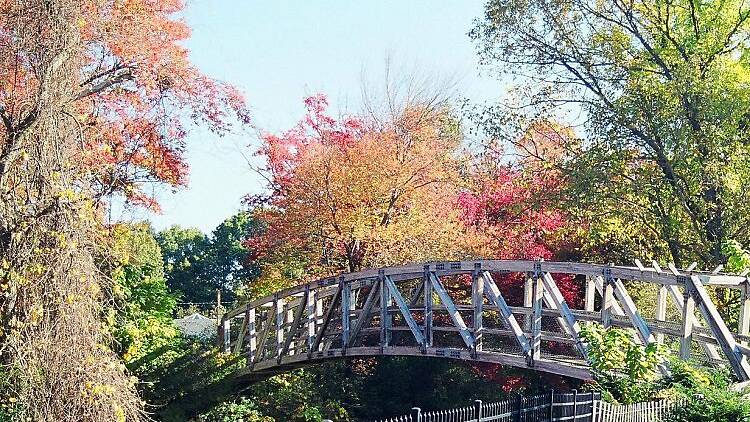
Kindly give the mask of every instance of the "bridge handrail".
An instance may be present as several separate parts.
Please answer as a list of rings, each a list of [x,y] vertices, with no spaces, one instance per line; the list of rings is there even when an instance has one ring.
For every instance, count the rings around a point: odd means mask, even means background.
[[[448,274],[469,273],[474,270],[476,264],[481,264],[481,270],[501,272],[516,272],[521,273],[534,271],[534,266],[539,264],[542,272],[573,274],[591,276],[602,275],[605,270],[609,270],[612,277],[668,285],[685,286],[684,276],[698,276],[703,284],[733,289],[741,289],[748,280],[748,276],[717,272],[694,270],[661,271],[652,267],[637,267],[574,262],[519,260],[464,260],[460,261],[438,261],[422,264],[413,264],[372,269],[326,277],[281,290],[273,294],[247,302],[226,313],[224,318],[232,318],[241,314],[246,309],[260,306],[271,302],[276,298],[281,298],[303,293],[308,289],[317,289],[336,285],[341,281],[350,282],[370,279],[375,280],[381,273],[386,276],[396,275],[405,276],[418,276],[424,273],[425,267],[436,268],[442,265],[446,269],[438,271]],[[460,268],[450,268],[456,264],[460,264]]]

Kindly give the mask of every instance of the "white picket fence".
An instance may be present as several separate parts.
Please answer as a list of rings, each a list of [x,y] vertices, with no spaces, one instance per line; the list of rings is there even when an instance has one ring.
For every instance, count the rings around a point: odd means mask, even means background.
[[[602,401],[594,401],[592,420],[594,422],[656,422],[663,421],[670,412],[680,405],[680,401],[662,400],[657,401],[653,401],[637,403],[626,405],[613,404]]]
[[[581,393],[552,393],[526,397],[517,397],[498,402],[484,403],[480,400],[476,400],[473,406],[436,411],[424,412],[419,408],[412,408],[410,414],[379,420],[379,422],[663,422],[670,412],[682,404],[682,401],[663,400],[644,402],[626,405],[613,404],[601,401],[601,395],[595,392]]]

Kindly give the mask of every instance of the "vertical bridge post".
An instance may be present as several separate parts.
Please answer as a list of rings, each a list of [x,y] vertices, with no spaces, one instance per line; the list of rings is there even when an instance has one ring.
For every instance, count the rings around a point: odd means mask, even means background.
[[[340,278],[340,288],[342,292],[341,305],[342,321],[341,348],[344,355],[349,344],[350,322],[352,295],[351,284],[345,280],[343,274]]]
[[[473,324],[474,345],[473,352],[475,356],[477,352],[482,350],[483,321],[482,320],[484,293],[484,278],[480,277],[481,263],[475,263],[475,264],[472,274],[472,290]]]
[[[611,274],[611,268],[603,268],[603,288],[602,297],[601,318],[602,324],[605,328],[609,328],[611,324],[612,309],[615,303],[614,300],[614,291],[613,284],[614,280]]]
[[[380,285],[380,290],[381,296],[380,303],[381,307],[380,314],[380,347],[385,348],[389,347],[391,340],[391,328],[392,320],[388,310],[391,300],[390,291],[386,283],[384,272],[381,268],[378,275],[378,282]]]
[[[426,349],[433,346],[433,300],[432,285],[429,272],[429,265],[425,265],[424,268],[423,280],[424,286],[424,330],[425,346],[422,353],[426,353]]]
[[[657,305],[656,309],[655,318],[658,321],[665,321],[666,317],[667,301],[668,289],[666,285],[661,284],[658,291],[657,296]],[[656,341],[660,344],[664,343],[664,333],[656,333]]]
[[[695,300],[692,293],[692,286],[687,276],[677,276],[679,283],[684,287],[683,294],[682,331],[680,341],[680,350],[679,354],[680,358],[685,360],[689,359],[691,355],[691,351],[695,313]]]
[[[531,366],[541,358],[541,339],[542,307],[544,295],[544,289],[541,277],[541,265],[540,261],[535,261],[533,272],[530,276],[532,280],[532,303],[533,307],[531,325]]]
[[[738,323],[738,334],[742,336],[748,336],[750,333],[750,279],[746,279],[742,284],[740,308],[740,313]],[[749,344],[745,339],[740,339],[740,344],[745,345]]]

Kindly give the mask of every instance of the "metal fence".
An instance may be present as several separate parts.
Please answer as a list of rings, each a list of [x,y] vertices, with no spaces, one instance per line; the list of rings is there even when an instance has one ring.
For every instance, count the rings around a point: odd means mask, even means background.
[[[574,392],[568,393],[552,392],[528,397],[519,396],[499,402],[484,403],[477,399],[472,406],[436,411],[424,412],[419,408],[413,407],[410,414],[380,420],[375,422],[564,422],[660,422],[678,403],[665,400],[625,405],[615,405],[601,401],[600,393],[593,392],[583,393]]]

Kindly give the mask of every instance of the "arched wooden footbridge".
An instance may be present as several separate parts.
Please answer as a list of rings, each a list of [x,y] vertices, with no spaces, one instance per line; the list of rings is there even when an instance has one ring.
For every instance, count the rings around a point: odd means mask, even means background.
[[[683,359],[693,358],[708,365],[729,367],[739,381],[750,380],[749,362],[750,294],[748,276],[696,271],[693,266],[682,271],[671,265],[665,271],[655,262],[647,268],[637,261],[635,267],[563,262],[505,260],[478,260],[451,262],[435,262],[368,270],[315,281],[247,303],[225,314],[219,328],[219,343],[225,349],[248,357],[244,375],[261,377],[332,358],[390,355],[435,357],[494,363],[526,368],[582,379],[591,379],[584,340],[579,336],[581,325],[595,320],[605,325],[631,328],[638,342],[664,342]],[[713,290],[728,292],[740,301],[738,323],[730,330],[712,300]],[[514,273],[525,279],[523,303],[510,306],[496,283],[496,277]],[[576,309],[566,302],[555,280],[570,274],[586,285],[582,309]],[[649,309],[638,309],[626,288],[634,284],[651,284],[655,299]],[[471,294],[464,288],[456,288],[458,276],[471,281]]]

